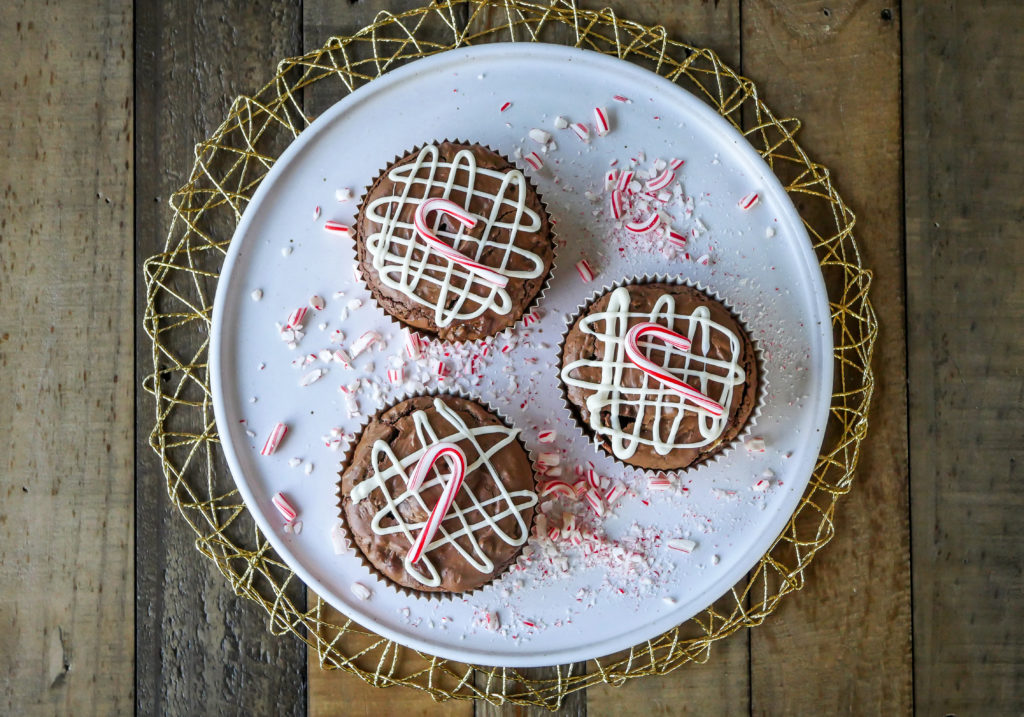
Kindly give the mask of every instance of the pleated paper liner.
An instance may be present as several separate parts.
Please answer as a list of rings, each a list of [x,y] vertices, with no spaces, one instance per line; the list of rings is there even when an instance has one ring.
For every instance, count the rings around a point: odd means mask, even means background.
[[[580,434],[586,439],[599,456],[608,456],[628,470],[640,472],[649,477],[661,474],[682,474],[691,472],[719,461],[738,447],[750,436],[762,411],[766,399],[768,382],[765,373],[762,352],[756,340],[752,337],[744,317],[718,294],[711,292],[699,282],[661,274],[653,275],[644,274],[622,279],[594,292],[586,301],[578,305],[576,312],[568,321],[560,340],[556,362],[563,404]],[[757,394],[754,405],[742,428],[730,440],[722,442],[687,466],[674,469],[647,468],[633,464],[616,456],[610,447],[606,448],[598,436],[569,397],[567,384],[562,378],[565,344],[571,330],[590,307],[599,299],[618,288],[651,284],[663,284],[689,287],[698,291],[722,305],[737,322],[753,346],[758,382]]]
[[[523,542],[505,565],[495,571],[492,577],[473,589],[459,592],[435,590],[425,586],[422,590],[402,585],[381,572],[367,557],[357,543],[352,534],[343,508],[342,477],[349,467],[368,426],[379,419],[383,414],[406,401],[418,398],[443,399],[447,397],[459,398],[474,403],[494,416],[506,427],[515,429],[514,423],[488,403],[459,389],[449,391],[431,390],[401,397],[375,413],[364,421],[358,434],[348,447],[344,459],[344,468],[338,475],[336,494],[340,527],[346,544],[357,556],[370,575],[382,584],[411,598],[429,601],[462,598],[478,593],[503,575],[516,564],[530,538],[536,532],[534,525],[539,509],[539,500],[530,508],[531,514],[526,523],[526,534]],[[514,441],[523,451],[532,469],[535,462],[534,457],[520,438],[517,430]],[[533,474],[533,491],[536,486],[536,475]],[[438,571],[444,566],[438,565]]]
[[[505,327],[492,334],[476,339],[453,340],[440,338],[435,332],[409,324],[400,317],[393,314],[383,305],[376,292],[370,287],[363,274],[366,270],[360,259],[360,226],[369,192],[377,183],[397,162],[416,154],[429,144],[441,144],[445,142],[458,145],[477,146],[506,160],[513,168],[516,164],[503,154],[484,144],[458,139],[443,139],[417,145],[409,151],[398,154],[386,165],[382,167],[370,183],[363,189],[357,209],[356,220],[351,233],[354,246],[360,281],[367,287],[373,302],[391,322],[401,328],[417,334],[425,340],[453,346],[465,345],[469,346],[486,344],[499,336],[511,337],[523,318],[535,310],[541,303],[549,287],[551,275],[554,271],[558,245],[554,224],[551,220],[550,212],[542,194],[524,169],[523,174],[528,187],[533,191],[539,200],[548,229],[552,253],[551,262],[539,288],[520,314]],[[531,281],[518,279],[512,281]]]

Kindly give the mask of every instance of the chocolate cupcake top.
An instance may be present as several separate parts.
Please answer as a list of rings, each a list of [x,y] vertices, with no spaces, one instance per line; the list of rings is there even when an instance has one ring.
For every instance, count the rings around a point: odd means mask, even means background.
[[[507,159],[482,146],[445,142],[427,145],[400,158],[383,171],[364,195],[356,222],[357,255],[362,275],[378,304],[395,319],[412,328],[447,341],[478,340],[512,327],[542,290],[553,261],[554,251],[549,218],[533,186]],[[507,278],[507,286],[498,287],[430,248],[418,236],[413,222],[417,207],[427,198],[445,198],[464,208],[477,221],[471,229],[439,212],[428,215],[428,223],[439,239],[460,253]]]
[[[530,460],[512,428],[474,401],[452,396],[410,398],[382,412],[366,426],[341,477],[341,505],[346,526],[357,549],[380,574],[400,586],[426,592],[467,592],[487,583],[512,563],[527,539],[537,499]],[[428,448],[444,442],[454,443],[465,453],[466,465],[464,480],[433,538],[427,544],[421,558],[413,564],[408,554],[451,477],[444,462],[437,462],[418,490],[410,490],[407,484],[420,458]]]
[[[601,448],[629,465],[655,470],[678,470],[697,463],[739,434],[755,406],[757,386],[757,363],[753,347],[741,325],[723,305],[693,287],[660,283],[622,286],[598,298],[582,312],[567,334],[563,345],[561,375],[567,398],[579,420]],[[656,333],[641,338],[634,346],[649,360],[650,371],[643,370],[626,353],[626,337],[632,327],[649,322],[666,328],[690,342],[686,350],[672,346]],[[692,390],[688,399],[680,383]]]

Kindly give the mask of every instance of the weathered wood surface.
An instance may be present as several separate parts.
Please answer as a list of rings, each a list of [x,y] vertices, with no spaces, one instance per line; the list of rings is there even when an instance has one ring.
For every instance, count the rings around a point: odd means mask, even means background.
[[[1024,143],[1024,5],[1016,2],[950,3],[904,2],[904,85],[907,260],[910,363],[910,442],[914,583],[915,704],[920,714],[1021,714],[1024,710],[1024,504],[1022,420],[1024,333],[1024,204],[1022,200]]]
[[[874,358],[877,379],[870,419],[870,435],[863,445],[853,490],[838,506],[835,538],[815,559],[807,574],[807,588],[788,599],[763,625],[751,631],[752,709],[756,714],[906,714],[912,709],[907,475],[903,251],[901,217],[900,65],[899,12],[888,3],[852,1],[744,4],[743,71],[757,83],[763,98],[776,113],[800,118],[804,126],[797,138],[811,156],[831,169],[841,195],[857,215],[855,233],[866,265],[874,271],[872,296],[881,327]]]
[[[91,2],[73,2],[48,7],[36,2],[9,2],[0,6],[0,265],[0,485],[5,500],[0,510],[0,712],[7,714],[117,714],[132,710],[132,395],[132,184],[124,178],[132,163],[132,47],[130,2],[110,1],[99,11]]]
[[[153,399],[140,390],[137,397],[138,424],[137,505],[137,674],[139,714],[191,715],[225,713],[301,715],[306,709],[304,645],[294,637],[275,637],[267,631],[267,613],[256,604],[235,594],[213,563],[195,551],[194,534],[170,503],[158,459],[147,444],[153,424]],[[269,0],[212,3],[147,0],[136,5],[136,49],[135,86],[137,107],[135,244],[138,263],[163,248],[171,214],[167,203],[170,193],[186,183],[194,157],[193,147],[218,127],[235,95],[254,92],[270,78],[279,59],[299,52],[301,27],[298,3]],[[153,370],[149,339],[140,329],[136,350],[136,386]],[[136,274],[137,310],[141,314],[146,303],[141,270]],[[126,243],[127,228],[118,240]]]

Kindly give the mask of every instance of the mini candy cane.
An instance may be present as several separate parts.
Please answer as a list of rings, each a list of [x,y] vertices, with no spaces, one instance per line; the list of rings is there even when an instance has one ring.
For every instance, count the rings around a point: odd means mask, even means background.
[[[667,548],[688,554],[693,552],[697,544],[692,540],[681,538],[674,538],[667,541]]]
[[[639,339],[646,334],[654,334],[665,343],[683,351],[688,351],[690,347],[689,340],[677,333],[657,324],[646,322],[632,327],[626,334],[624,345],[626,355],[638,368],[712,415],[719,416],[724,412],[724,408],[719,404],[654,363],[643,354],[638,345]]]
[[[629,231],[636,234],[645,234],[653,231],[659,227],[661,222],[661,217],[657,212],[653,212],[648,218],[640,220],[627,222],[624,227]]]
[[[418,334],[407,329],[403,329],[404,337],[404,344],[405,350],[410,359],[415,361],[420,359],[423,353],[422,348],[422,341]]]
[[[624,208],[623,191],[616,189],[611,192],[610,199],[610,204],[613,217],[617,220],[621,219],[624,214]]]
[[[755,206],[759,201],[759,194],[755,192],[745,196],[738,202],[738,206],[743,210],[749,210]]]
[[[282,493],[278,492],[272,499],[273,504],[288,523],[290,523],[296,518],[297,513],[293,506],[288,501]]]
[[[538,437],[538,442],[545,444],[549,444],[554,442],[557,436],[556,430],[547,430],[539,432]]]
[[[353,359],[358,356],[371,346],[381,340],[381,335],[375,331],[367,331],[360,336],[351,346],[351,355]]]
[[[387,370],[387,377],[391,384],[397,385],[403,383],[404,379],[404,372],[403,368],[395,368]]]
[[[573,123],[570,127],[579,139],[585,143],[589,143],[590,139],[590,130],[584,123]]]
[[[451,476],[444,488],[440,498],[431,511],[423,528],[406,557],[406,561],[410,564],[417,563],[442,522],[463,482],[467,463],[465,454],[459,446],[450,442],[439,442],[427,449],[419,459],[408,481],[408,490],[417,491],[423,483],[427,474],[439,458],[446,458],[451,468]]]
[[[533,170],[540,170],[544,166],[543,161],[539,155],[535,152],[531,152],[522,156],[524,160]]]
[[[474,228],[477,222],[476,218],[459,205],[447,199],[434,197],[425,200],[417,206],[414,216],[414,225],[417,233],[429,247],[450,261],[463,267],[484,281],[498,288],[504,288],[508,283],[507,277],[457,251],[437,237],[427,223],[427,216],[435,210],[448,215],[468,228]]]
[[[585,259],[582,259],[575,264],[575,267],[581,278],[584,283],[590,283],[595,278],[595,274],[589,264]]]
[[[271,455],[276,451],[288,429],[285,424],[278,422],[275,426],[268,437],[263,448],[262,448],[259,455],[267,456]]]
[[[664,188],[677,178],[675,172],[670,169],[666,169],[660,174],[654,178],[647,181],[645,184],[646,189],[655,192]]]
[[[604,136],[609,132],[610,127],[606,111],[601,107],[594,107],[595,128],[598,136]]]
[[[350,227],[339,222],[329,220],[324,223],[324,230],[330,233],[347,236],[350,234]]]
[[[574,499],[577,497],[574,488],[566,482],[558,480],[549,480],[538,484],[538,492],[543,497],[553,496],[558,495]]]
[[[308,311],[307,307],[300,307],[292,312],[288,317],[285,324],[285,329],[293,329],[301,326]]]

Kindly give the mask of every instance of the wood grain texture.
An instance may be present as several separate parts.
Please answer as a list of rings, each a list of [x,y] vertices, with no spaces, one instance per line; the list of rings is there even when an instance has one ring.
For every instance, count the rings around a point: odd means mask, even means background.
[[[855,233],[866,265],[875,272],[872,294],[882,330],[874,358],[877,378],[868,439],[862,447],[858,472],[851,493],[841,500],[837,511],[836,536],[808,569],[806,589],[788,599],[764,624],[751,632],[753,714],[905,714],[911,710],[911,636],[907,475],[903,253],[901,225],[900,58],[898,11],[886,2],[851,1],[743,3],[743,71],[756,82],[766,103],[779,115],[799,117],[805,125],[798,138],[812,158],[832,168],[839,191],[858,217]]]
[[[920,715],[1020,714],[1024,708],[1024,529],[1020,518],[1024,503],[1021,478],[1024,329],[1024,243],[1021,231],[1024,139],[1024,46],[1021,42],[1024,8],[1019,2],[937,3],[904,2],[904,80],[906,209],[910,360],[910,440],[914,583],[915,704]]]
[[[132,704],[132,377],[132,313],[131,181],[125,181],[132,165],[131,4],[123,0],[104,3],[71,2],[49,7],[37,2],[8,2],[0,6],[0,265],[0,435],[4,435],[0,472],[4,503],[0,511],[0,712],[7,714],[111,714],[131,712]]]
[[[267,632],[268,615],[257,604],[236,595],[212,562],[195,551],[193,533],[170,503],[157,457],[148,446],[148,433],[153,427],[153,398],[139,390],[137,400],[139,420],[137,480],[137,616],[137,649],[138,711],[142,714],[256,714],[297,715],[305,713],[305,653],[303,644],[292,636],[276,637]],[[147,0],[136,5],[136,75],[137,121],[135,238],[139,262],[163,248],[171,212],[166,203],[171,192],[185,183],[194,161],[193,145],[206,138],[223,119],[235,95],[254,92],[270,78],[279,58],[297,53],[300,46],[299,3],[274,1],[188,2]],[[149,337],[138,331],[136,386],[152,370]],[[145,295],[140,271],[136,288],[140,313],[145,305]]]

